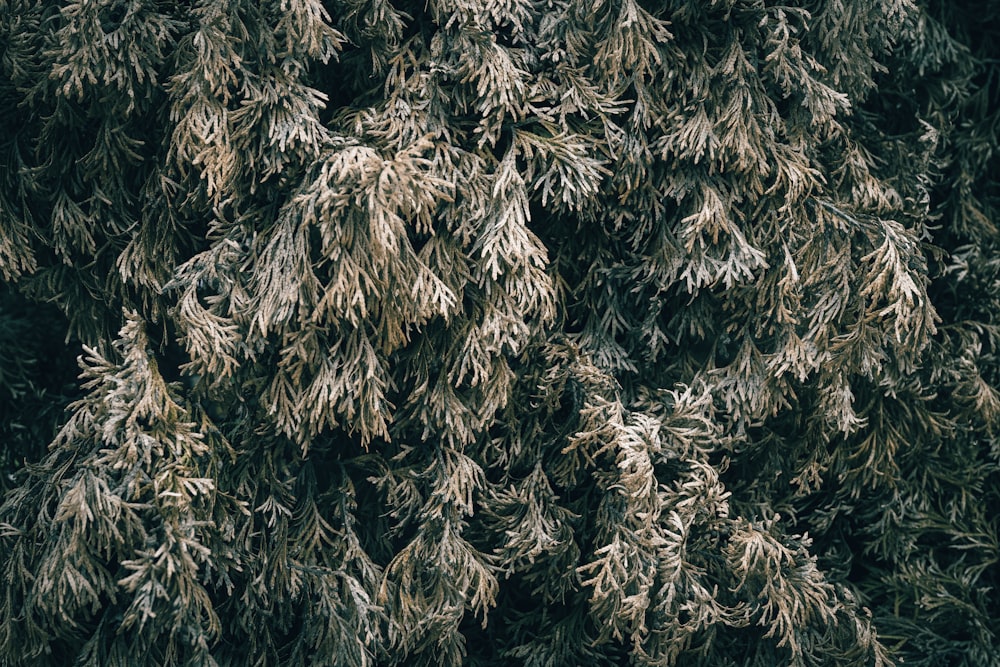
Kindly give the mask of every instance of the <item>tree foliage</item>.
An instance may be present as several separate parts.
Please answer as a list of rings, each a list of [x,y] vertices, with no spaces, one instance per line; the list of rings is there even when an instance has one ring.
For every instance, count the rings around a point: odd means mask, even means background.
[[[0,278],[0,434],[0,664],[21,665],[781,665],[1000,665],[1000,524],[1000,328],[998,141],[998,2],[682,0],[197,0],[186,4],[145,0],[0,0]],[[63,356],[81,354],[78,384]]]

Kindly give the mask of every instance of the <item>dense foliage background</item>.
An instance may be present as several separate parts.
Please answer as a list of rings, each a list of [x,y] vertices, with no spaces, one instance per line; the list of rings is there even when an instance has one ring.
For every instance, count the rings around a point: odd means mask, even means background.
[[[1000,2],[836,0],[343,0],[0,0],[0,619],[0,665],[888,665],[1000,666],[1000,363],[1000,186]]]

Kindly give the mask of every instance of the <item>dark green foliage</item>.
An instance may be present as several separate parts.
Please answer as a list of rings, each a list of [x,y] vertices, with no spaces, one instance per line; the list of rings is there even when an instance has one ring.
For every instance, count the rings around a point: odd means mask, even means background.
[[[64,418],[64,408],[77,393],[75,378],[77,370],[65,339],[67,323],[51,306],[30,303],[6,289],[0,292],[0,489],[7,492],[15,482],[17,473],[26,463],[39,460]]]
[[[202,0],[197,2],[0,0],[0,275],[7,285],[0,300],[0,665],[19,665],[786,665],[1000,665],[1000,442],[998,135],[1000,131],[999,4],[823,0],[784,5],[756,1],[538,0]],[[67,360],[82,350],[78,383]]]

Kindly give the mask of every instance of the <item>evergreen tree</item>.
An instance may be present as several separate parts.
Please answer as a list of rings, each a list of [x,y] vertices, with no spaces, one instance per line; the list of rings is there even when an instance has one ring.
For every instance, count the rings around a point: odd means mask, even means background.
[[[196,0],[187,4],[147,0],[0,0],[0,402],[0,665],[734,665],[1000,665],[1000,362],[999,297],[1000,2],[809,0],[783,5],[761,0]]]

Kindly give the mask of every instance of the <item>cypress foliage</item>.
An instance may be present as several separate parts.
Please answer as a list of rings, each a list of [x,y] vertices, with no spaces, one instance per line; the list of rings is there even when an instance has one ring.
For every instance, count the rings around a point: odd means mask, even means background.
[[[783,5],[757,0],[197,0],[185,4],[147,0],[0,1],[0,399],[0,665],[734,665],[1000,665],[1000,440],[998,156],[1000,2],[811,0]]]

